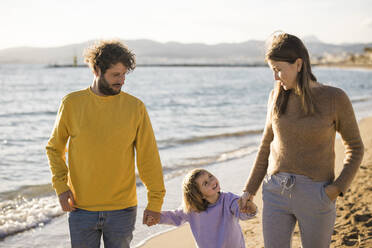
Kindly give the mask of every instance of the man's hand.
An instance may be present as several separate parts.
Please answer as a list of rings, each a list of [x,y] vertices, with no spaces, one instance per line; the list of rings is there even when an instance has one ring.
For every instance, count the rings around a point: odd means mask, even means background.
[[[332,201],[337,200],[335,199],[339,196],[340,192],[340,191],[337,186],[331,184],[325,187],[325,192],[330,200]]]
[[[239,199],[238,202],[240,211],[244,213],[250,213],[252,210],[252,205],[250,204],[248,204],[248,202],[252,202],[254,197],[254,195],[246,191],[242,195]]]
[[[63,211],[69,212],[74,211],[76,210],[75,205],[74,199],[71,190],[67,190],[69,191],[64,192],[59,195],[58,196],[61,207]]]
[[[155,212],[147,209],[144,210],[143,219],[143,224],[145,224],[149,226],[155,225],[159,223],[160,221],[160,214],[159,212]]]

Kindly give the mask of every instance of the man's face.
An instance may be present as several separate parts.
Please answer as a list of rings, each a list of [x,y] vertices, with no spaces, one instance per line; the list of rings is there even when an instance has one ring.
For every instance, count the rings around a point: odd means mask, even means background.
[[[125,78],[126,72],[127,74],[127,68],[120,62],[114,65],[113,65],[108,69],[106,71],[103,75],[99,69],[98,72],[98,88],[101,94],[106,95],[116,95],[120,93],[121,89],[124,84]]]

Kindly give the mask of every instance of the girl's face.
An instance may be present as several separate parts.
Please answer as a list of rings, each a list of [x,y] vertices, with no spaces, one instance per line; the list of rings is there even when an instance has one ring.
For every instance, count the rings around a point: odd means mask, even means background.
[[[208,172],[204,172],[199,175],[195,180],[197,184],[199,189],[203,196],[209,203],[213,203],[216,202],[219,196],[220,188],[219,182],[217,178]]]
[[[302,61],[301,59],[297,59],[293,64],[287,62],[281,61],[269,60],[268,63],[274,74],[274,80],[278,83],[286,90],[294,89],[296,87],[297,83],[297,78],[298,72],[300,72],[301,71]]]

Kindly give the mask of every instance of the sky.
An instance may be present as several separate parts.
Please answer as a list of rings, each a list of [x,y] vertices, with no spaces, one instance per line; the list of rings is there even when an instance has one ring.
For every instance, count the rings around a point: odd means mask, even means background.
[[[204,43],[209,44],[242,42],[249,40],[265,40],[275,31],[281,30],[301,37],[314,36],[323,42],[336,44],[347,43],[363,43],[372,42],[372,0],[222,0],[75,0],[0,0],[0,49],[22,46],[43,47],[52,47],[84,42],[89,40],[115,38],[127,40],[140,39],[149,39],[161,42]]]

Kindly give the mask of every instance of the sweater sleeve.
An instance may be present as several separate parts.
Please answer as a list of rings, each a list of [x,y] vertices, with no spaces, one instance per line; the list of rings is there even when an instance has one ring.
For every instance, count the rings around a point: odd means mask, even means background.
[[[343,169],[340,174],[336,179],[334,183],[340,190],[342,195],[347,189],[350,185],[358,170],[362,160],[364,152],[364,147],[360,135],[358,126],[351,103],[347,95],[340,89],[335,96],[334,101],[335,117],[336,129],[341,135],[345,149],[345,153]]]
[[[260,186],[267,172],[269,155],[270,155],[270,145],[274,137],[273,133],[271,117],[272,105],[274,90],[272,90],[268,101],[267,108],[267,113],[265,126],[261,142],[252,171],[251,172],[245,187],[244,191],[247,191],[252,194],[256,194],[256,193]]]
[[[137,159],[137,164],[139,175],[142,181],[145,185],[148,191],[147,198],[148,196],[148,202],[147,209],[157,212],[160,212],[163,203],[163,199],[165,194],[165,188],[163,178],[162,168],[159,154],[156,142],[151,124],[150,119],[145,107],[142,103],[141,116],[140,121],[137,132],[135,143]]]
[[[239,207],[238,202],[239,196],[232,194],[231,193],[230,201],[230,205],[229,203],[231,213],[236,217],[240,219],[241,220],[247,220],[252,218],[257,214],[257,210],[254,214],[250,214],[241,212]]]
[[[46,146],[46,151],[52,175],[52,183],[53,187],[58,195],[64,192],[70,190],[67,184],[68,178],[67,180],[68,170],[66,163],[66,144],[70,135],[68,125],[68,115],[69,117],[67,103],[63,100],[59,108],[54,126],[51,136]]]
[[[161,214],[160,220],[160,224],[165,224],[179,226],[188,221],[188,215],[181,209],[176,209],[178,210],[170,211],[162,211]]]

